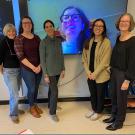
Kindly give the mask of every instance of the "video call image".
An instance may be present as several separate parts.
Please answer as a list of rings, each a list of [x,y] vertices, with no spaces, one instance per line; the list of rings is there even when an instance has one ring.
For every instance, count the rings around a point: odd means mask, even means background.
[[[35,26],[35,31],[41,38],[45,38],[45,33],[43,27],[43,23],[46,19],[50,19],[55,23],[55,27],[57,31],[57,34],[61,34],[64,39],[62,45],[64,54],[78,54],[82,52],[83,44],[84,40],[90,37],[90,27],[88,27],[88,23],[89,23],[95,19],[99,18],[103,18],[105,21],[107,26],[108,36],[111,40],[112,41],[112,45],[114,45],[116,37],[118,33],[118,32],[115,27],[115,23],[117,19],[122,13],[126,12],[127,2],[127,0],[75,0],[52,0],[54,1],[46,0],[35,0],[29,0],[28,3],[28,12],[29,14],[32,18],[34,22]]]

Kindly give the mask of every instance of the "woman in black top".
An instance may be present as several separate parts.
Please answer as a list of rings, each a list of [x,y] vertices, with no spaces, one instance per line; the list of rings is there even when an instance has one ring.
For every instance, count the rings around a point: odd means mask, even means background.
[[[0,72],[3,74],[4,80],[8,88],[10,96],[10,116],[12,121],[16,123],[20,122],[19,121],[18,112],[18,94],[20,87],[21,81],[20,70],[20,66],[19,61],[14,50],[14,39],[16,35],[16,31],[14,25],[10,24],[6,24],[4,27],[3,32],[5,36],[3,40],[0,43]],[[23,111],[20,112],[24,113]]]
[[[110,89],[112,93],[112,110],[111,117],[107,119],[103,120],[103,122],[108,123],[112,123],[111,125],[107,126],[106,130],[116,130],[122,128],[125,120],[126,114],[127,101],[128,89],[130,84],[135,78],[135,54],[134,56],[135,50],[135,36],[132,35],[131,32],[133,29],[135,25],[133,18],[130,14],[126,13],[127,14],[123,14],[119,19],[116,25],[116,28],[120,31],[120,35],[118,37],[116,41],[116,44],[113,50],[111,60],[111,72],[112,70],[111,76]]]

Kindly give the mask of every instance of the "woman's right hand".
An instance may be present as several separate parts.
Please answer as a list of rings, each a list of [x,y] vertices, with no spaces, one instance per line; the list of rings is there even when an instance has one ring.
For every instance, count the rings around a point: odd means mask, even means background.
[[[45,83],[49,83],[48,84],[50,83],[49,76],[47,75],[45,75],[44,78]]]

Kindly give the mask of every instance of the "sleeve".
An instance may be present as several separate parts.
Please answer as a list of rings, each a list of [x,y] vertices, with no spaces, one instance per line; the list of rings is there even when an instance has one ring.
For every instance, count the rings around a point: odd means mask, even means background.
[[[105,44],[103,45],[105,45],[102,55],[100,56],[101,62],[97,67],[93,73],[95,77],[96,78],[102,71],[110,66],[110,62],[112,50],[110,41],[108,39]]]
[[[128,67],[126,72],[125,75],[126,80],[132,81],[135,80],[135,37],[134,39],[130,45],[128,54],[129,54],[128,61]]]
[[[3,61],[5,50],[3,41],[1,41],[0,44],[0,66],[3,62]]]
[[[46,46],[44,41],[43,39],[40,43],[39,49],[40,61],[41,67],[44,75],[47,74],[49,73],[47,73],[46,60]]]
[[[18,37],[15,38],[14,44],[14,48],[16,53],[19,60],[21,61],[26,58],[23,47],[23,38],[18,36]]]
[[[83,49],[82,58],[82,63],[84,67],[86,74],[89,75],[91,73],[89,69],[88,62],[87,53],[85,48]]]

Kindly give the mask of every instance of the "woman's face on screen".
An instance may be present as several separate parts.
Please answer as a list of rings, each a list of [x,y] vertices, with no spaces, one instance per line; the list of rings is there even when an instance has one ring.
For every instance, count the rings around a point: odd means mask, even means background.
[[[70,8],[66,10],[61,18],[61,25],[62,33],[64,33],[64,36],[65,34],[67,40],[76,40],[82,30],[84,25],[82,21],[81,17],[77,10],[74,8]]]

